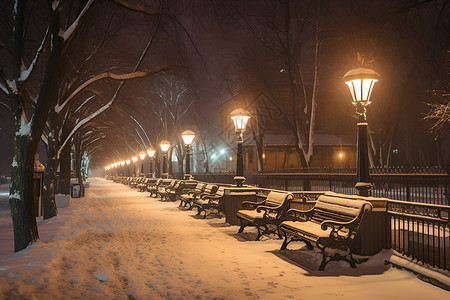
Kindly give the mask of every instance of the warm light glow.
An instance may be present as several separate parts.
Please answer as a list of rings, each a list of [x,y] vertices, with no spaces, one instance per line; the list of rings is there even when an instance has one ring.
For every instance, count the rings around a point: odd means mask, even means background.
[[[265,159],[265,154],[262,154],[262,158]]]
[[[195,136],[195,133],[193,131],[187,130],[182,133],[182,136],[183,140],[186,145],[191,145],[192,142]]]
[[[234,123],[236,132],[237,131],[245,131],[246,126],[248,121],[251,117],[249,112],[243,109],[237,109],[232,112],[231,113],[231,117]]]
[[[343,159],[341,158],[343,158],[343,153],[339,153],[339,158]]]
[[[105,167],[105,170],[108,170],[108,167]]]
[[[160,144],[161,149],[163,152],[167,152],[169,150],[170,146],[170,142],[169,142],[165,140],[163,140]]]
[[[125,161],[128,166],[131,162],[131,161],[132,160],[128,159]]]
[[[139,159],[136,157],[132,157],[133,164],[134,163]]]
[[[229,160],[232,161],[234,159],[231,157],[229,157]]]
[[[147,153],[150,158],[154,157],[156,151],[154,150],[156,149],[150,148],[148,150],[147,148]]]
[[[117,167],[118,165],[118,163],[116,161],[114,164],[114,167]]]
[[[114,166],[114,164],[109,165],[111,166],[112,169]]]
[[[354,104],[359,103],[366,105],[370,104],[370,99],[374,84],[379,81],[379,74],[372,70],[368,69],[361,68],[357,68],[349,71],[344,76],[345,82],[348,86],[352,96]]]
[[[125,165],[125,161],[121,161],[120,164],[122,166],[124,166]]]
[[[146,153],[145,152],[141,152],[140,154],[139,152],[139,156],[141,160],[144,160],[145,159]]]

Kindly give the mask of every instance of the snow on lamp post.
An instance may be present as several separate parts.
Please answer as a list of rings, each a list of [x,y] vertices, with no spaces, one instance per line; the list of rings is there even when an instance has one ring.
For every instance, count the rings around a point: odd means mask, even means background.
[[[150,159],[150,172],[148,177],[153,177],[153,159],[156,151],[154,150],[156,149],[150,148],[148,150],[147,148],[147,153]]]
[[[237,136],[237,150],[236,171],[236,175],[234,179],[237,185],[238,186],[242,186],[245,181],[245,177],[243,175],[243,135],[245,131],[248,121],[251,117],[249,112],[243,109],[237,109],[231,112],[231,117],[234,123],[235,128],[235,132]]]
[[[136,176],[136,161],[139,159],[135,156],[132,157],[132,158],[134,170],[133,171],[133,176]]]
[[[189,180],[191,178],[190,169],[190,158],[191,152],[190,154],[191,146],[191,145],[195,136],[195,134],[193,131],[187,130],[182,133],[182,137],[186,148],[186,169],[184,177],[185,180]]]
[[[144,169],[144,161],[146,154],[145,152],[141,152],[140,154],[139,152],[139,159],[140,157],[142,164],[141,162],[141,167],[140,174],[141,176],[145,176]]]
[[[348,86],[351,93],[356,110],[359,115],[359,119],[357,125],[358,130],[357,147],[357,182],[355,186],[360,196],[369,196],[372,186],[369,180],[368,137],[368,134],[366,116],[366,107],[371,103],[370,100],[371,94],[375,83],[379,80],[380,76],[378,73],[372,70],[363,68],[359,68],[348,71],[343,78]]]
[[[127,168],[127,176],[130,176],[129,167],[129,166],[131,162],[131,161],[132,160],[128,159],[124,162],[126,162]]]
[[[161,149],[163,153],[163,169],[162,178],[166,178],[167,179],[169,175],[166,170],[166,166],[167,154],[170,147],[170,142],[163,140],[160,144]]]

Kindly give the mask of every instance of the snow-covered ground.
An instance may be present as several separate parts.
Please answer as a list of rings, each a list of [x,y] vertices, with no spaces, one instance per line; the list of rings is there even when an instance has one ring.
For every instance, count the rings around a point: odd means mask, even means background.
[[[390,255],[390,251],[383,251],[352,270],[346,263],[330,263],[324,272],[316,271],[321,259],[320,253],[303,249],[279,251],[282,241],[274,238],[266,238],[262,241],[253,241],[257,233],[250,230],[244,234],[237,234],[238,227],[225,224],[224,219],[210,218],[205,220],[197,218],[194,211],[185,211],[177,207],[178,203],[165,203],[124,186],[98,178],[93,178],[85,198],[73,199],[71,207],[60,209],[58,217],[38,222],[41,241],[14,255],[10,214],[5,209],[6,196],[0,197],[0,298],[61,299],[83,298],[96,299],[124,299],[128,298],[145,299],[290,299],[449,299],[450,293],[418,279],[411,273],[384,265],[385,258]]]

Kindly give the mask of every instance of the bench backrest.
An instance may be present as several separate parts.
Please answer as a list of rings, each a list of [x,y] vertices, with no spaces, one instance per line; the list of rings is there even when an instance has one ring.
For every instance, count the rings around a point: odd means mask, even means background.
[[[286,200],[287,201],[288,201],[292,199],[292,194],[284,192],[274,191],[270,191],[265,200],[265,205],[268,206],[272,206],[277,207],[284,204]]]
[[[204,189],[203,193],[210,194],[212,194],[216,192],[218,188],[218,186],[217,185],[207,184]]]
[[[193,190],[193,192],[198,193],[200,193],[204,191],[206,186],[206,184],[202,183],[198,182],[200,183],[197,183],[197,184]]]
[[[371,206],[370,202],[349,198],[339,196],[327,195],[321,195],[317,200],[314,209],[314,214],[311,220],[312,221],[317,223],[321,223],[326,220],[330,220],[342,222],[347,222],[352,220],[359,216],[366,210],[370,210],[372,206]]]

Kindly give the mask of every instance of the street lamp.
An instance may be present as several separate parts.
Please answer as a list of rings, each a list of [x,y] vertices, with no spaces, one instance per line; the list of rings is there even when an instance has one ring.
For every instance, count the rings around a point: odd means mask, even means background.
[[[139,152],[139,156],[140,158],[142,163],[141,164],[141,171],[140,169],[141,176],[145,176],[144,169],[144,161],[146,154],[145,152],[141,152],[140,154]]]
[[[132,158],[134,169],[133,173],[135,177],[136,175],[136,162],[138,158],[135,156],[133,157]]]
[[[161,149],[163,153],[163,169],[162,178],[166,178],[167,179],[169,174],[167,173],[166,168],[167,153],[170,147],[170,142],[165,140],[163,140],[160,144]]]
[[[121,169],[121,176],[125,175],[123,174],[124,172],[124,168],[123,168],[125,164],[125,161],[120,161]]]
[[[129,160],[128,158],[125,162],[127,166],[127,176],[130,176],[129,171],[129,166],[131,162],[130,158]]]
[[[185,180],[187,180],[191,178],[190,171],[190,150],[192,142],[195,136],[195,134],[193,131],[187,130],[182,133],[182,137],[185,145],[186,147],[186,171],[184,177]]]
[[[372,70],[363,68],[359,68],[348,71],[343,77],[350,90],[356,110],[359,115],[359,119],[357,125],[358,130],[357,147],[358,152],[357,159],[357,182],[355,186],[360,196],[369,196],[372,186],[369,180],[369,170],[368,147],[368,134],[366,116],[366,108],[370,103],[370,97],[375,83],[379,80],[380,76],[378,73]]]
[[[147,153],[150,158],[150,170],[149,177],[153,177],[153,158],[155,154],[156,150],[152,148],[148,148],[150,149],[147,149]]]
[[[248,111],[241,109],[237,109],[231,112],[231,117],[234,123],[235,128],[235,132],[237,136],[237,145],[238,147],[237,152],[236,171],[236,175],[234,179],[237,185],[238,186],[242,186],[245,181],[245,177],[243,175],[243,153],[242,149],[243,143],[243,134],[245,130],[247,123],[250,118],[250,114]]]

